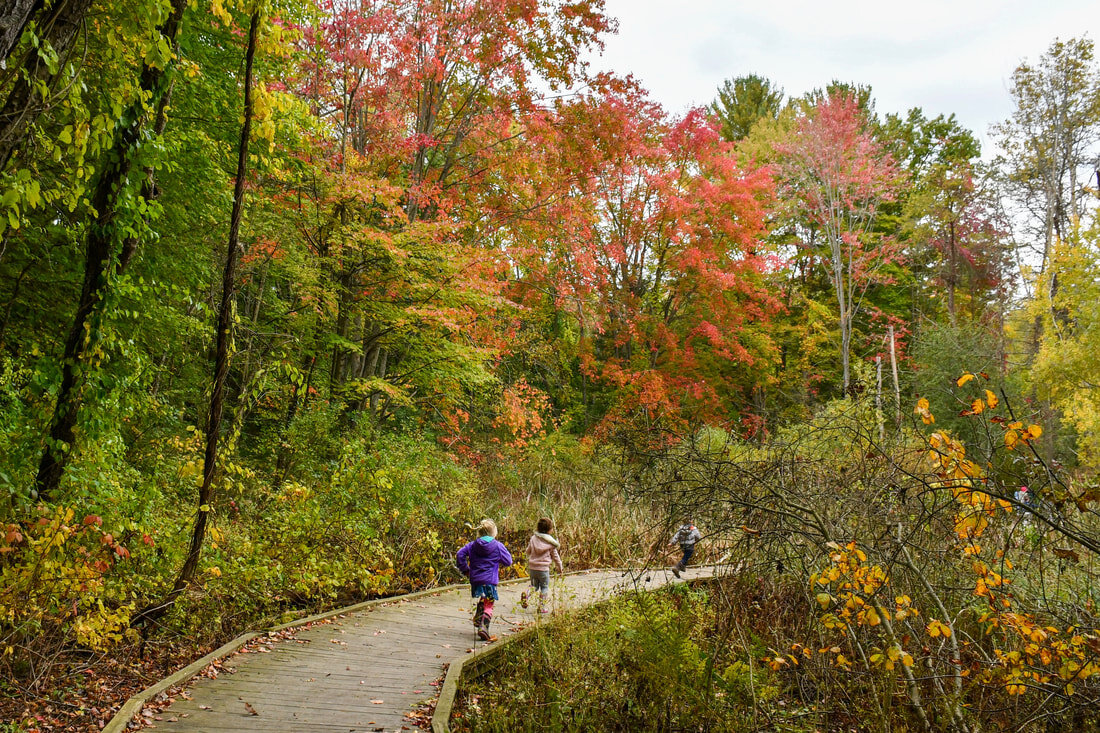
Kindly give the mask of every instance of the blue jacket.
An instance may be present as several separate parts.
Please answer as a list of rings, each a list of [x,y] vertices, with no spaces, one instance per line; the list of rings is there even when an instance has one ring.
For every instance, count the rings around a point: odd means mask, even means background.
[[[462,573],[468,576],[472,584],[498,585],[499,581],[499,566],[509,566],[514,562],[511,554],[503,544],[493,538],[485,536],[473,541],[461,548],[457,555],[457,566]]]

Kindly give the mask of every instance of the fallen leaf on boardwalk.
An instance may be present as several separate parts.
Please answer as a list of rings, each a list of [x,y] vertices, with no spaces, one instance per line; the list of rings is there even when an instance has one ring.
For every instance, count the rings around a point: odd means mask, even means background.
[[[199,708],[203,710],[211,710],[212,708],[210,706],[206,705],[199,705]]]
[[[379,705],[384,704],[384,700],[380,699],[377,699],[369,701],[373,704]]]
[[[250,715],[255,716],[259,715],[258,711],[248,702],[243,702],[245,708]]]
[[[443,644],[442,646],[445,648],[451,648],[451,644]]]

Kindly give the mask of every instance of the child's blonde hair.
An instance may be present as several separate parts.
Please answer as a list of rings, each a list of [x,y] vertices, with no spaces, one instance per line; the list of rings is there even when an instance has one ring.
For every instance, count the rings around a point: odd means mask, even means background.
[[[479,536],[487,536],[495,538],[497,536],[498,530],[495,522],[490,519],[483,519],[477,527]]]

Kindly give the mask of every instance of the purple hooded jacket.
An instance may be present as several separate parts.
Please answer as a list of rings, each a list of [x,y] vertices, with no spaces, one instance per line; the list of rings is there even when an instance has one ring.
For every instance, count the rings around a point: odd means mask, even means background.
[[[457,554],[457,567],[463,574],[468,576],[471,584],[480,584],[495,585],[499,584],[499,566],[509,566],[514,562],[510,553],[502,543],[490,537],[480,537],[461,548]]]

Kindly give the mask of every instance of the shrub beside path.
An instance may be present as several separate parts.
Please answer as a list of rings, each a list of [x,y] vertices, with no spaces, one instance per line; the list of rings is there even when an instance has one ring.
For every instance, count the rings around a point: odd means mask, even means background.
[[[287,731],[395,731],[416,729],[408,714],[420,705],[436,697],[444,666],[486,644],[477,640],[470,619],[472,605],[467,586],[409,599],[401,597],[319,623],[251,641],[245,650],[209,667],[170,699],[151,705],[130,725],[172,731],[265,731],[272,733]],[[588,605],[627,590],[652,590],[675,580],[669,571],[658,569],[646,572],[601,570],[555,577],[552,583],[555,613]],[[538,619],[534,608],[520,608],[520,593],[528,588],[527,580],[502,584],[491,631],[502,640]],[[685,579],[709,576],[714,570],[704,566],[684,572]]]

